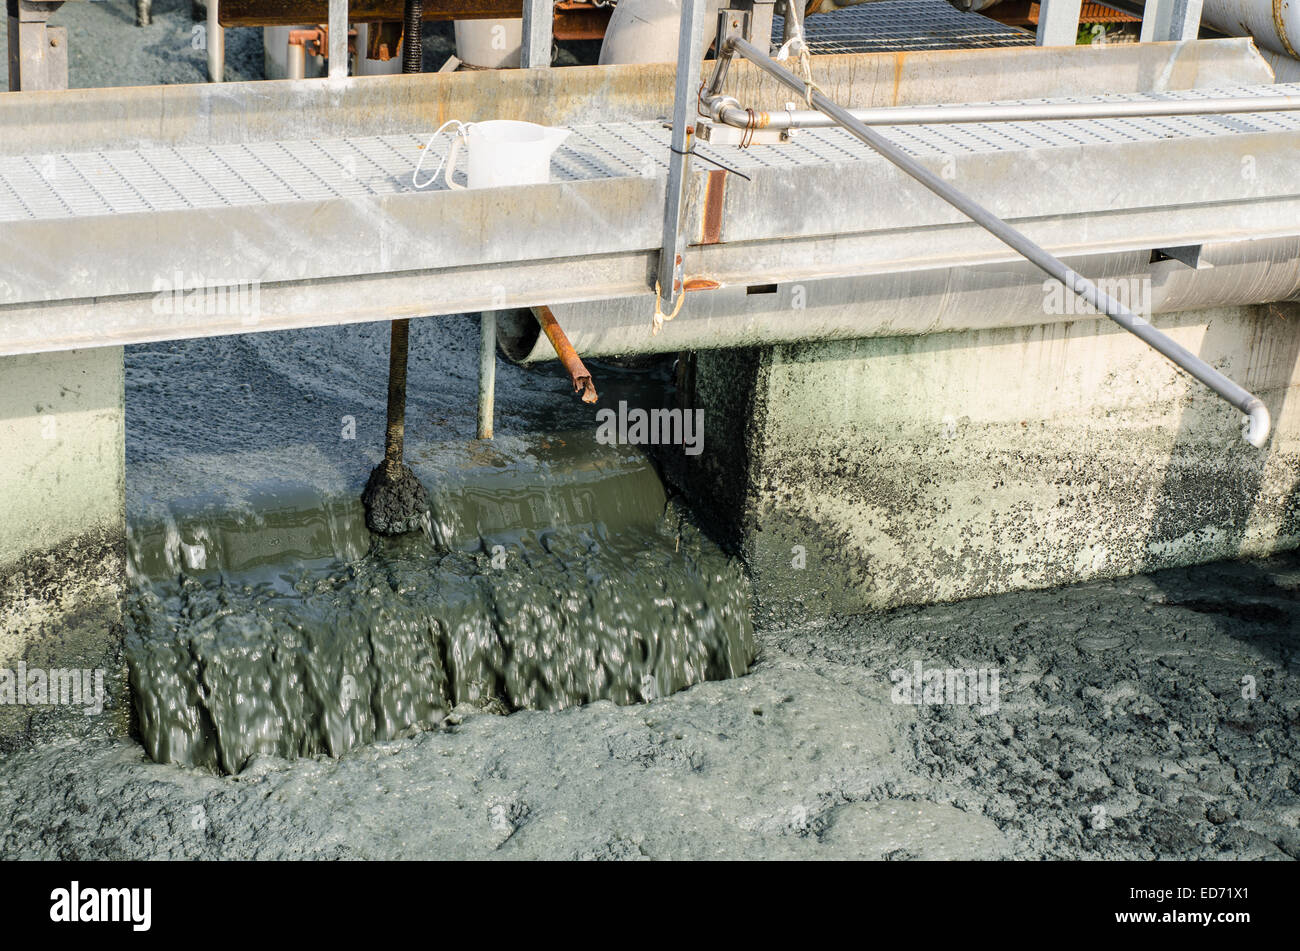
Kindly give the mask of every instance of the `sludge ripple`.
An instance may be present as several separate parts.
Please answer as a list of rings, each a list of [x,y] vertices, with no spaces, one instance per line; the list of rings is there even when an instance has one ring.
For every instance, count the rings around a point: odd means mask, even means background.
[[[309,563],[282,572],[178,574],[166,579],[138,580],[128,611],[128,660],[140,736],[152,759],[238,773],[256,756],[338,755],[356,746],[435,727],[456,705],[469,704],[505,712],[523,709],[554,710],[603,698],[625,704],[662,696],[706,680],[745,674],[755,653],[746,584],[739,567],[683,519],[666,514],[657,524],[608,532],[602,524],[518,533],[500,548],[485,541],[479,551],[455,550],[419,536],[379,540],[359,559]]]

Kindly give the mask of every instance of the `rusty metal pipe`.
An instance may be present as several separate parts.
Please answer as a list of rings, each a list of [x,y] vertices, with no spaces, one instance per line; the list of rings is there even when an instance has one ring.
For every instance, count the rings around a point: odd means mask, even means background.
[[[580,393],[583,403],[595,403],[598,397],[591,374],[588,371],[549,307],[543,306],[534,309],[534,313],[539,324],[554,348],[559,359],[571,378],[575,393]]]

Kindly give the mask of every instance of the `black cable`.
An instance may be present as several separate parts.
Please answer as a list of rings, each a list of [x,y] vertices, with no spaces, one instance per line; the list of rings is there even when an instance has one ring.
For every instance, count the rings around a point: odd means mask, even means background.
[[[694,148],[685,152],[677,150],[670,145],[670,151],[676,154],[686,156],[692,156],[716,166],[730,173],[738,176],[748,181],[753,181],[749,176],[716,160],[710,158],[700,153],[696,152]]]
[[[402,44],[403,50],[403,73],[419,73],[423,71],[422,31],[422,0],[405,0],[403,34]]]

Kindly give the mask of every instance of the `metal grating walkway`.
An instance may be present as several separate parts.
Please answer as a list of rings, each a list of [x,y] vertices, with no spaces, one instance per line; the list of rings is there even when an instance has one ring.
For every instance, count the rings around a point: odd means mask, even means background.
[[[1009,26],[975,13],[959,11],[944,0],[880,0],[808,17],[805,24],[807,40],[813,54],[858,53],[1024,46],[1034,46],[1034,34],[1017,27]],[[774,42],[780,45],[782,17],[774,18]]]
[[[367,200],[414,191],[410,178],[427,138],[423,134],[399,135],[0,157],[0,221],[72,218],[336,199]],[[1206,139],[1243,134],[1300,131],[1300,112],[1277,112],[1240,115],[904,126],[887,128],[887,135],[910,153],[919,157],[1066,148],[1172,139]],[[553,180],[572,181],[658,175],[665,171],[670,132],[657,121],[607,123],[577,127],[552,160]],[[803,129],[792,143],[744,148],[698,144],[699,153],[741,170],[834,165],[880,160],[869,148],[841,129]],[[1076,97],[1058,102],[1300,95],[1300,83],[1102,97]],[[422,173],[427,176],[450,140],[445,134],[435,145]]]

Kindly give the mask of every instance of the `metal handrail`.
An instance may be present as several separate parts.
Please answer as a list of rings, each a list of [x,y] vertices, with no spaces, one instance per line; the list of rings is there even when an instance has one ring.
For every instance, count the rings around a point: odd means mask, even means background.
[[[1128,100],[1073,103],[1005,103],[909,106],[846,110],[849,115],[866,125],[891,126],[926,124],[1070,120],[1089,119],[1244,114],[1300,110],[1300,96],[1225,97],[1171,100]],[[778,110],[750,113],[728,97],[715,95],[703,98],[703,105],[713,119],[733,127],[777,130],[830,127],[840,123],[818,110]]]

